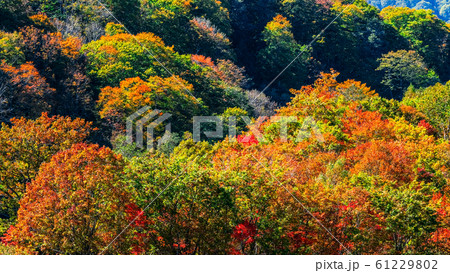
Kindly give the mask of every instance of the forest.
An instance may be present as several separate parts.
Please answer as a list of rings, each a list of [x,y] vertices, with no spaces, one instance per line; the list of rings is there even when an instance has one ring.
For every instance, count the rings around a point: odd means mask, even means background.
[[[310,254],[315,255],[358,254],[450,254],[450,23],[450,1],[440,1],[284,0],[0,0],[0,254],[50,255],[175,255],[179,254],[206,255]],[[137,136],[127,134],[153,122],[147,118],[131,125],[130,118],[142,113],[143,109],[158,109],[156,117],[171,114],[170,119],[154,126],[155,138],[144,133],[141,146]],[[195,117],[209,117],[222,123],[224,132],[221,136],[206,133],[214,130],[212,124],[202,125],[200,139],[195,139]]]

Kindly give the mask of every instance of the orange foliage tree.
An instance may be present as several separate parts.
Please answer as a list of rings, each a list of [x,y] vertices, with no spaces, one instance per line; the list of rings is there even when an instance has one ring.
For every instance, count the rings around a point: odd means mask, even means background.
[[[90,86],[90,81],[84,72],[86,64],[84,56],[79,52],[82,44],[81,40],[75,37],[64,38],[60,32],[48,32],[44,30],[29,26],[21,29],[22,39],[21,46],[27,60],[32,62],[41,75],[46,79],[50,86],[56,90],[53,102],[52,113],[74,117],[91,118],[93,107],[93,95]]]
[[[225,181],[224,185],[233,188],[232,196],[237,209],[230,253],[252,254],[259,253],[339,254],[352,253],[377,254],[398,253],[442,253],[438,245],[445,245],[445,231],[441,227],[445,222],[439,223],[436,213],[442,209],[434,192],[441,191],[447,197],[448,168],[446,148],[448,144],[434,138],[416,119],[420,114],[409,115],[414,111],[402,109],[396,102],[383,99],[365,85],[355,81],[338,82],[334,73],[325,74],[312,85],[304,87],[301,91],[292,90],[295,96],[287,106],[278,110],[278,116],[295,116],[298,120],[289,124],[287,142],[280,138],[280,125],[273,120],[263,123],[259,128],[263,133],[264,139],[250,143],[231,142],[223,141],[215,154],[213,166],[221,176],[233,178]],[[317,132],[298,139],[298,134],[306,129],[303,124],[308,117],[314,120]]]
[[[55,90],[48,85],[45,80],[31,63],[23,64],[16,68],[5,63],[0,64],[0,80],[2,83],[0,86],[0,122],[9,122],[9,118],[24,116],[28,118],[36,118],[40,116],[42,112],[48,112],[51,108],[51,103]]]
[[[8,243],[43,254],[98,254],[102,252],[113,254],[127,254],[130,246],[129,232],[125,231],[110,245],[114,238],[126,227],[128,223],[125,205],[131,203],[131,198],[127,188],[120,180],[124,163],[121,156],[116,155],[108,148],[100,148],[96,145],[76,144],[69,149],[57,154],[48,162],[43,164],[38,175],[27,187],[27,191],[20,204],[17,224],[9,230],[5,239]]]
[[[106,87],[101,90],[98,103],[100,110],[100,116],[106,119],[114,125],[116,129],[123,130],[126,118],[133,113],[143,107],[148,106],[155,109],[166,111],[174,116],[174,127],[178,130],[184,129],[189,130],[186,126],[196,114],[202,110],[202,105],[201,101],[197,101],[188,91],[192,92],[192,86],[182,79],[177,76],[177,80],[185,84],[181,85],[171,77],[169,78],[163,78],[154,76],[145,81],[138,77],[126,79],[120,83],[120,87]],[[189,89],[186,92],[185,87]]]
[[[26,185],[35,178],[42,163],[49,161],[54,154],[62,150],[70,148],[73,144],[81,142],[86,140],[92,130],[91,126],[92,124],[81,119],[73,119],[66,117],[54,116],[50,118],[45,112],[42,116],[35,120],[28,120],[24,118],[17,119],[15,118],[11,120],[12,125],[10,126],[3,124],[0,131],[0,201],[1,207],[0,212],[2,219],[6,219],[8,223],[15,219],[19,201],[25,193]],[[3,226],[0,232],[5,230]]]

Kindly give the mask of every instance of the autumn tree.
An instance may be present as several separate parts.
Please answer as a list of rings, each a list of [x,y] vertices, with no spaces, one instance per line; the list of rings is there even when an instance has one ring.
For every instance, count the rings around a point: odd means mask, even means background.
[[[69,148],[74,144],[86,140],[92,130],[91,124],[83,120],[57,116],[49,117],[45,112],[42,116],[35,120],[28,120],[24,118],[17,119],[13,118],[10,126],[3,123],[0,132],[0,186],[1,218],[8,222],[15,221],[18,206],[18,202],[23,196],[26,190],[26,186],[35,178],[42,163],[48,162],[53,155],[58,152]],[[1,234],[4,231],[2,226]]]
[[[0,65],[0,80],[2,83],[0,89],[1,98],[0,109],[0,122],[8,122],[13,117],[19,117],[36,118],[40,116],[42,112],[47,112],[51,110],[52,102],[55,90],[50,87],[34,66],[30,63],[23,64],[16,68],[5,63]]]
[[[186,68],[189,64],[186,59],[187,56],[181,55],[181,56],[170,47],[166,46],[161,38],[151,33],[140,33],[135,36],[124,32],[120,25],[112,24],[107,24],[108,35],[103,36],[98,40],[84,45],[81,52],[87,55],[88,61],[88,68],[89,74],[94,80],[98,87],[112,86],[116,86],[123,80],[127,78],[139,77],[144,78],[157,75],[169,78],[170,74],[163,68],[166,67],[178,75],[182,73],[177,68],[181,69]]]
[[[400,143],[372,140],[349,150],[346,155],[349,166],[350,172],[355,174],[362,173],[372,176],[382,177],[384,180],[391,181],[397,185],[406,185],[411,183],[415,179],[414,168],[414,159],[407,149]]]
[[[20,203],[17,224],[8,231],[7,242],[45,254],[97,254],[101,253],[118,254],[127,254],[130,246],[129,231],[121,232],[128,224],[126,205],[132,202],[128,188],[121,180],[124,163],[121,156],[115,155],[110,149],[86,144],[76,144],[69,149],[54,155],[50,161],[43,164],[35,179],[27,187],[27,191]],[[117,234],[122,235],[113,242]]]
[[[206,70],[206,75],[210,78],[218,81],[222,81],[224,85],[236,87],[240,87],[245,88],[248,84],[249,80],[246,76],[245,68],[240,67],[238,66],[230,60],[224,59],[212,60],[211,57],[207,57],[202,55],[190,55],[193,62],[203,67],[211,69]]]
[[[424,122],[417,124],[414,118],[412,124],[405,120],[407,111],[395,103],[380,97],[365,85],[351,80],[340,82],[336,81],[336,73],[323,75],[313,86],[305,86],[300,91],[292,90],[295,96],[287,106],[278,110],[278,116],[297,116],[297,121],[289,125],[287,141],[281,141],[279,124],[271,120],[259,126],[266,141],[243,146],[241,151],[239,146],[222,143],[221,149],[216,155],[221,157],[216,162],[221,166],[227,166],[226,170],[246,170],[251,173],[253,184],[260,179],[259,196],[270,197],[262,204],[251,204],[260,214],[247,220],[243,219],[239,227],[240,233],[245,235],[235,249],[240,253],[255,253],[255,242],[267,252],[280,253],[343,253],[348,249],[353,253],[439,253],[437,246],[428,244],[440,226],[435,214],[438,209],[429,205],[434,191],[443,190],[445,183],[445,162],[448,155],[444,150],[448,143],[437,140],[429,134]],[[277,195],[285,206],[284,211],[295,212],[300,201],[342,244],[326,238],[330,236],[314,221],[308,221],[307,217],[296,217],[300,212],[284,214],[272,200]],[[320,141],[312,132],[309,137],[298,138],[298,133],[306,129],[301,123],[307,117],[312,117],[323,137]],[[276,182],[289,190],[298,198],[291,203],[292,195],[280,186],[279,191],[270,187]],[[255,163],[258,167],[267,166],[267,174],[251,168]],[[273,212],[282,223],[276,223],[275,217],[270,217]],[[273,232],[271,227],[278,227],[277,232]],[[336,210],[324,204],[331,204]],[[243,177],[236,174],[230,177]],[[235,200],[246,200],[241,197]]]
[[[29,17],[32,22],[32,24],[31,25],[36,28],[42,30],[46,32],[55,32],[56,30],[54,23],[52,21],[47,15],[42,13],[37,13],[39,14],[32,15]]]
[[[414,113],[411,109],[406,109],[385,99],[381,99],[368,88],[353,81],[338,83],[332,73],[323,75],[313,86],[306,86],[300,91],[293,91],[295,95],[290,104],[278,111],[278,115],[312,116],[322,132],[323,141],[319,142],[306,138],[291,146],[290,141],[294,142],[295,138],[288,138],[289,142],[285,145],[302,152],[291,155],[298,157],[314,154],[314,165],[298,169],[299,174],[306,173],[302,181],[317,177],[312,171],[314,166],[321,173],[317,178],[324,183],[335,185],[346,185],[359,190],[366,198],[366,206],[351,202],[340,206],[338,215],[330,213],[327,219],[336,218],[339,224],[333,227],[333,233],[341,236],[343,244],[352,251],[375,251],[379,253],[439,253],[438,244],[446,242],[441,236],[440,243],[429,244],[440,226],[436,217],[436,212],[443,207],[435,208],[430,203],[435,192],[444,190],[446,182],[445,163],[448,153],[444,151],[448,143],[434,138],[423,120],[418,124],[415,118],[410,119],[413,123],[406,121],[407,115]],[[368,208],[365,221],[375,221],[368,230],[360,229],[356,231],[352,225],[356,224],[354,216],[348,215],[348,210]],[[325,150],[338,154],[339,160],[333,164],[317,157]],[[264,126],[266,138],[279,147],[280,143],[272,136],[274,126],[269,122]],[[365,239],[362,243],[357,237],[374,235],[386,242],[374,250],[376,242]],[[323,248],[323,243],[321,237],[313,246]],[[297,130],[290,130],[289,135],[296,136]],[[326,226],[330,224],[325,219],[319,218]],[[335,194],[346,196],[345,190]],[[295,159],[288,166],[294,166]],[[312,207],[318,208],[322,205],[318,204]],[[305,234],[303,229],[299,234]]]
[[[295,151],[283,150],[287,148],[298,149],[295,145],[278,142],[272,144],[255,141],[244,142],[238,138],[237,142],[223,142],[213,160],[214,166],[221,177],[233,177],[233,179],[226,179],[223,183],[233,189],[232,194],[236,209],[236,213],[229,254],[340,254],[347,253],[345,247],[356,253],[368,253],[382,244],[378,241],[383,235],[383,229],[378,227],[383,221],[371,208],[367,190],[346,186],[347,173],[334,153],[316,152],[314,157],[303,156]],[[334,240],[317,221],[319,221],[333,233],[343,245]]]
[[[98,39],[103,33],[103,29],[106,23],[110,20],[112,20],[110,13],[105,7],[108,8],[108,3],[104,1],[101,3],[95,0],[64,1],[56,0],[28,0],[28,7],[37,15],[31,15],[34,16],[44,14],[49,17],[52,22],[53,27],[65,37],[72,36],[77,37],[86,42]],[[138,13],[130,13],[130,18],[139,14]],[[128,1],[124,1],[125,6]]]
[[[85,67],[84,57],[79,51],[81,47],[81,41],[77,38],[73,37],[63,38],[61,33],[47,31],[33,27],[27,27],[21,30],[22,35],[21,46],[27,61],[31,61],[38,71],[46,80],[50,86],[56,90],[52,113],[75,117],[92,118],[93,96],[90,86],[90,81],[84,71]]]
[[[189,125],[193,117],[202,110],[202,103],[198,101],[183,88],[185,86],[190,89],[189,92],[192,92],[192,85],[179,78],[176,79],[184,84],[182,86],[171,78],[162,78],[154,76],[145,81],[138,77],[127,79],[121,82],[119,87],[106,87],[101,90],[98,103],[100,110],[100,116],[110,121],[118,131],[123,131],[127,117],[142,108],[146,106],[169,113],[174,116],[172,121],[174,131],[181,131],[190,129]]]
[[[393,247],[388,253],[394,254],[407,253],[434,253],[439,250],[428,246],[428,241],[433,233],[437,230],[438,226],[436,210],[429,205],[432,197],[430,190],[427,186],[420,186],[416,182],[396,189],[386,185],[386,186],[373,190],[372,197],[375,206],[381,209],[386,219],[386,227],[389,233],[385,241]]]

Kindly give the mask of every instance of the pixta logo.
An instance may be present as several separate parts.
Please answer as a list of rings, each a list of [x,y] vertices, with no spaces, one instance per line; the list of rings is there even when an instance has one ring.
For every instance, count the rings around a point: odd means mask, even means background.
[[[136,134],[135,139],[137,148],[144,148],[144,126],[146,130],[147,142],[147,149],[152,149],[154,144],[155,138],[154,136],[156,127],[157,127],[172,116],[171,114],[165,113],[157,109],[153,110],[148,106],[147,106],[140,109],[127,118],[126,126],[127,140],[128,145],[133,143],[133,130],[135,127]],[[163,137],[158,140],[158,146],[164,143],[170,137],[171,133],[171,124],[167,123],[165,126],[165,131]]]
[[[250,132],[259,142],[265,142],[264,134],[260,130],[262,124],[269,121],[277,129],[279,139],[284,142],[291,141],[299,142],[308,138],[314,137],[320,142],[325,141],[318,125],[312,117],[308,117],[300,119],[295,116],[277,116],[269,117],[265,116],[253,119],[247,116],[232,116],[225,118],[217,116],[194,116],[192,120],[193,122],[193,140],[197,142],[202,141],[202,135],[208,139],[223,139],[227,135],[230,141],[236,141],[236,136],[242,132],[237,132],[237,119],[243,121]],[[165,126],[164,132],[163,136],[159,138],[156,144],[159,146],[169,140],[171,136],[171,124],[168,119],[173,115],[168,113],[164,113],[160,110],[153,110],[148,106],[140,109],[127,118],[126,130],[127,132],[127,143],[131,144],[135,141],[137,147],[144,148],[144,138],[147,142],[146,149],[153,149],[155,142],[155,132],[158,127]],[[225,126],[227,132],[224,131]],[[157,129],[161,132],[161,128]]]

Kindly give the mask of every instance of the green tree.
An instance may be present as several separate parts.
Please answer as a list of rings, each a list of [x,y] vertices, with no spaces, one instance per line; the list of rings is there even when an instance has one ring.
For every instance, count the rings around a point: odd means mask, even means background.
[[[24,26],[30,23],[26,13],[26,6],[22,0],[0,0],[0,28],[4,30],[8,30],[10,31],[15,30],[20,27]]]
[[[140,16],[140,0],[106,0],[105,3],[120,23],[124,24],[127,28],[129,30],[134,33],[139,31],[141,27],[140,24],[141,23]]]
[[[152,204],[141,219],[143,225],[134,227],[137,233],[141,235],[140,253],[151,254],[226,254],[231,237],[234,206],[232,194],[233,189],[223,185],[210,165],[211,154],[214,149],[207,142],[195,143],[191,140],[186,140],[178,147],[170,157],[160,154],[148,154],[141,157],[132,159],[125,171],[125,181],[137,190],[137,204],[142,208],[154,200]]]
[[[17,64],[21,64],[24,62],[25,58],[24,54],[21,49],[20,44],[20,38],[21,38],[20,34],[16,32],[12,33],[8,33],[6,32],[0,31],[0,60],[4,60],[7,63],[11,65]]]
[[[396,30],[391,26],[383,21],[379,16],[379,10],[363,1],[358,0],[350,4],[346,2],[335,2],[328,12],[331,17],[325,21],[331,25],[318,39],[314,46],[313,56],[324,66],[329,69],[335,69],[341,73],[340,76],[343,79],[354,79],[366,83],[373,88],[377,90],[380,88],[381,74],[375,71],[378,65],[377,59],[383,54],[400,49],[408,48],[408,44],[404,38],[400,36]],[[313,35],[316,35],[321,31],[319,30]],[[337,19],[332,22],[335,17]]]
[[[292,26],[288,20],[281,15],[277,15],[272,21],[267,24],[262,34],[266,45],[262,50],[258,52],[258,62],[261,67],[261,76],[267,84],[273,79],[295,58],[299,55],[301,56],[285,71],[276,84],[278,88],[284,91],[288,90],[290,88],[298,88],[302,86],[308,77],[308,65],[311,54],[308,48],[299,44],[295,41],[294,36],[291,31]]]
[[[415,107],[420,111],[425,114],[430,123],[437,128],[438,128],[442,136],[447,140],[450,136],[450,81],[445,84],[438,83],[433,86],[425,88],[412,88],[408,89],[402,102],[404,104]]]
[[[423,57],[426,64],[431,68],[435,70],[443,81],[448,81],[450,78],[450,69],[448,65],[450,56],[450,30],[446,23],[438,18],[431,10],[417,10],[408,8],[392,7],[387,7],[380,12],[380,16],[383,18],[385,22],[391,25],[404,37],[408,40],[412,48],[416,51]]]
[[[173,45],[178,52],[183,53],[208,55],[211,51],[203,45],[206,42],[215,47],[229,47],[226,37],[231,34],[231,26],[228,11],[220,1],[208,0],[192,0],[184,1],[162,0],[144,0],[142,3],[142,13],[144,29],[157,35],[162,38],[169,45]],[[199,21],[209,22],[207,27],[195,23]],[[209,36],[204,38],[203,34]],[[219,35],[225,37],[220,39]],[[214,25],[214,29],[210,28]]]
[[[310,42],[328,23],[329,19],[332,19],[332,13],[330,12],[331,2],[323,1],[322,2],[310,0],[283,0],[278,2],[280,2],[281,10],[286,16],[293,26],[293,34],[298,41],[305,44]]]
[[[378,60],[380,64],[377,70],[382,71],[384,75],[381,83],[391,92],[391,98],[401,99],[407,88],[411,85],[418,88],[421,87],[426,87],[434,84],[439,81],[439,78],[433,70],[428,68],[424,62],[422,57],[414,51],[409,51],[402,50],[385,54]]]
[[[429,204],[432,196],[427,188],[421,187],[413,184],[397,189],[393,189],[387,186],[379,188],[373,192],[373,202],[377,208],[384,212],[386,216],[386,230],[392,235],[385,239],[390,240],[393,247],[391,251],[392,254],[421,253],[426,253],[428,247],[427,240],[431,235],[439,226],[436,212]]]

